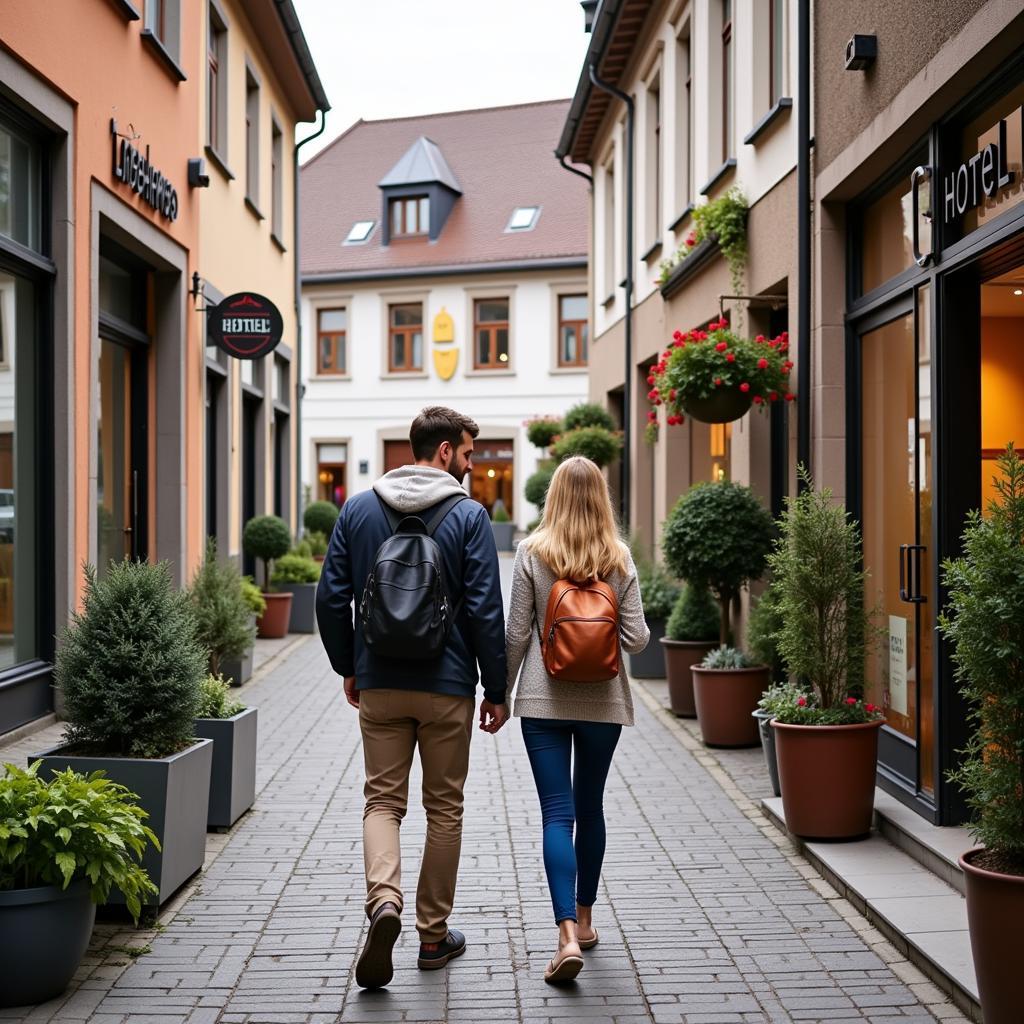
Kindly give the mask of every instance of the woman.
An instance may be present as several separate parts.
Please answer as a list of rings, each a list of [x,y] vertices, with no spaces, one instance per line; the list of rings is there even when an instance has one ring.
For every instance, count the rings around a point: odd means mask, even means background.
[[[522,730],[542,808],[544,861],[559,937],[558,950],[545,971],[546,982],[572,981],[584,966],[581,951],[596,946],[599,937],[592,918],[605,848],[603,790],[622,725],[633,725],[633,710],[628,680],[620,660],[618,676],[604,683],[579,683],[553,680],[545,670],[537,624],[544,621],[550,590],[560,577],[580,581],[597,578],[609,584],[618,597],[620,648],[639,654],[649,640],[635,569],[627,546],[620,540],[605,480],[596,465],[584,457],[573,457],[560,464],[552,477],[540,525],[516,550],[506,636],[510,693],[522,665],[513,714],[522,719]]]

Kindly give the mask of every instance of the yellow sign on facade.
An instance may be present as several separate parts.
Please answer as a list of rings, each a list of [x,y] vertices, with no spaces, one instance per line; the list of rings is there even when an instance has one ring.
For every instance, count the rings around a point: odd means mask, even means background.
[[[458,358],[458,348],[452,348],[450,349],[433,349],[433,358],[435,367],[439,376],[443,380],[450,380],[454,374],[456,369]]]
[[[446,310],[442,305],[441,311],[435,316],[433,323],[433,341],[436,343],[444,343],[454,341],[454,323],[450,314]]]

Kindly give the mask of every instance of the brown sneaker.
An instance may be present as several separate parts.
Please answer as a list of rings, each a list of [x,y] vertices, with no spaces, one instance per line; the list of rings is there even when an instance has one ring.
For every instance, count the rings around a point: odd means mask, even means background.
[[[386,902],[372,916],[364,945],[356,966],[355,979],[358,986],[367,989],[381,988],[389,984],[393,976],[392,950],[401,930],[400,912],[394,903]]]

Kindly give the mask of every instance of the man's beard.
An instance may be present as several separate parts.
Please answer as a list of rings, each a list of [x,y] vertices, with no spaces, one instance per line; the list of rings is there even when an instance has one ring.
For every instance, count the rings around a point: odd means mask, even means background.
[[[449,474],[461,485],[465,477],[468,470],[467,465],[456,453],[448,469]]]

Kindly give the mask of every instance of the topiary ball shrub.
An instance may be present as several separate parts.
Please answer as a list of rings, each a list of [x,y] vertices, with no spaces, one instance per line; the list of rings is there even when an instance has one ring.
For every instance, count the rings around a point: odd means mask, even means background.
[[[537,470],[527,479],[524,490],[526,500],[543,510],[544,505],[554,470],[542,468]]]
[[[286,523],[279,516],[265,515],[252,518],[244,526],[242,539],[243,547],[246,553],[262,561],[264,565],[263,579],[265,586],[268,581],[272,562],[290,551],[292,540],[291,533]]]
[[[339,509],[332,502],[324,501],[316,501],[307,506],[303,515],[303,523],[307,531],[322,533],[325,537],[330,538],[339,515]]]
[[[196,621],[188,595],[173,589],[167,562],[151,564],[126,560],[111,563],[104,579],[97,579],[95,567],[86,566],[83,608],[64,631],[56,658],[55,681],[64,694],[67,719],[66,742],[84,753],[127,757],[160,758],[184,749],[192,743],[201,682],[206,673],[208,657],[198,639]]]
[[[601,426],[586,426],[571,431],[560,436],[559,440],[552,446],[552,455],[559,462],[576,455],[586,457],[600,467],[608,466],[619,454],[623,444],[621,436]]]
[[[565,430],[570,431],[587,427],[601,427],[608,431],[615,431],[615,423],[609,412],[603,407],[596,403],[579,403],[571,408],[567,413],[564,422]]]
[[[197,625],[197,635],[202,646],[208,652],[209,668],[212,673],[219,673],[221,661],[239,658],[253,645],[255,630],[250,623],[250,606],[244,590],[242,578],[233,564],[218,562],[216,541],[211,536],[208,540],[204,560],[197,572],[188,591]]]
[[[683,642],[713,642],[719,639],[720,623],[720,611],[710,592],[706,587],[695,585],[685,585],[680,593],[668,619],[665,634],[668,640]]]
[[[721,619],[719,639],[723,645],[731,642],[730,613],[731,605],[746,584],[762,575],[775,535],[775,527],[768,511],[749,487],[729,481],[697,483],[677,502],[664,523],[662,545],[666,565],[671,572],[691,583],[710,588],[719,603]]]
[[[561,419],[554,417],[543,417],[527,421],[526,425],[527,431],[527,438],[532,445],[541,449],[547,449],[556,437],[563,431],[564,427]]]

